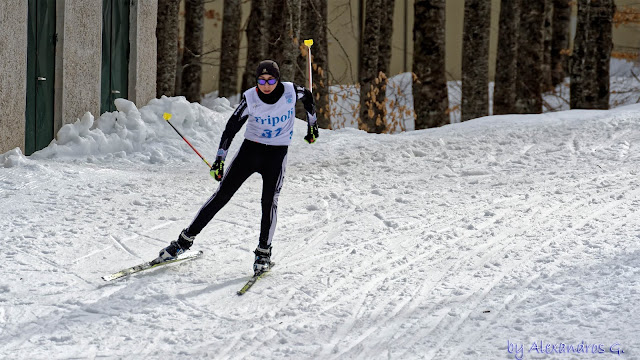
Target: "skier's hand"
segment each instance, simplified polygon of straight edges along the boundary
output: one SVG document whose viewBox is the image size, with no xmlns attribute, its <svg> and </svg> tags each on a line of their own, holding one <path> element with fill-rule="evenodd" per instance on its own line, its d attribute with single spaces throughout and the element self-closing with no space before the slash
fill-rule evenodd
<svg viewBox="0 0 640 360">
<path fill-rule="evenodd" d="M 304 138 L 305 141 L 310 144 L 314 143 L 319 136 L 319 133 L 317 123 L 313 124 L 315 125 L 308 125 L 308 130 L 307 134 Z"/>
<path fill-rule="evenodd" d="M 220 159 L 216 159 L 216 160 L 211 168 L 210 173 L 211 176 L 217 181 L 221 181 L 224 173 L 224 160 Z"/>
</svg>

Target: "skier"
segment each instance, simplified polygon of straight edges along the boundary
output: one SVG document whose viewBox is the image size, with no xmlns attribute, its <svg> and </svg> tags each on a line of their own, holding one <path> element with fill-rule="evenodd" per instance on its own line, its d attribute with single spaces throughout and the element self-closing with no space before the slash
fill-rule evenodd
<svg viewBox="0 0 640 360">
<path fill-rule="evenodd" d="M 181 232 L 177 240 L 171 242 L 169 246 L 160 251 L 159 257 L 166 261 L 174 258 L 190 248 L 196 236 L 227 203 L 247 178 L 254 173 L 261 173 L 263 181 L 261 229 L 253 267 L 254 274 L 270 270 L 272 242 L 277 220 L 277 201 L 283 182 L 287 159 L 287 151 L 293 135 L 296 102 L 301 99 L 307 114 L 308 130 L 304 140 L 311 144 L 315 142 L 319 135 L 316 120 L 315 104 L 310 91 L 291 82 L 281 82 L 279 68 L 276 62 L 271 60 L 264 60 L 258 66 L 256 72 L 257 85 L 244 92 L 237 108 L 230 118 L 222 135 L 216 159 L 211 169 L 211 175 L 220 183 L 217 190 L 202 207 L 190 225 Z M 234 137 L 246 121 L 247 123 L 244 142 L 225 173 L 224 166 L 227 152 Z"/>
</svg>

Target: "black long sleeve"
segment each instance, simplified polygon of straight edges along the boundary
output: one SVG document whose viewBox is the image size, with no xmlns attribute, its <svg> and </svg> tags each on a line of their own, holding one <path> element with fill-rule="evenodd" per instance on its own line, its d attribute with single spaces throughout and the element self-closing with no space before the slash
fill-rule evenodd
<svg viewBox="0 0 640 360">
<path fill-rule="evenodd" d="M 317 117 L 316 116 L 315 101 L 314 101 L 312 92 L 310 90 L 298 85 L 293 84 L 296 92 L 296 98 L 302 102 L 306 112 L 307 112 L 307 120 L 310 125 L 315 125 Z"/>
<path fill-rule="evenodd" d="M 245 97 L 243 96 L 238 106 L 230 118 L 227 123 L 224 131 L 221 137 L 217 158 L 225 159 L 228 150 L 230 146 L 232 141 L 237 133 L 242 127 L 247 120 L 248 116 L 244 114 L 247 107 L 247 103 Z"/>
</svg>

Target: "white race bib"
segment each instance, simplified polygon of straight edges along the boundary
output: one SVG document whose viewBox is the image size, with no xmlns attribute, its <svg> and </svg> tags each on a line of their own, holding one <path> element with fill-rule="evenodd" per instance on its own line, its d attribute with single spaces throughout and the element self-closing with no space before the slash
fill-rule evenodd
<svg viewBox="0 0 640 360">
<path fill-rule="evenodd" d="M 260 143 L 270 145 L 288 146 L 292 140 L 295 117 L 295 113 L 296 95 L 294 87 L 291 82 L 283 82 L 284 92 L 280 99 L 274 104 L 266 104 L 259 98 L 256 86 L 244 92 L 244 94 L 247 104 L 247 112 L 248 116 L 245 134 L 246 139 Z"/>
</svg>

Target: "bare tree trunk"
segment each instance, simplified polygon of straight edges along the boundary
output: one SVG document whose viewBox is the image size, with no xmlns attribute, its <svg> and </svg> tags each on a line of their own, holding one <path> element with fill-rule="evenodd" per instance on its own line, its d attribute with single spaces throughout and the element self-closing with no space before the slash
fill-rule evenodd
<svg viewBox="0 0 640 360">
<path fill-rule="evenodd" d="M 521 4 L 521 13 L 520 24 L 518 32 L 518 53 L 517 57 L 518 65 L 518 72 L 516 88 L 517 99 L 516 100 L 516 112 L 524 114 L 529 113 L 542 113 L 542 82 L 541 78 L 543 57 L 544 26 L 544 1 L 537 1 L 523 0 Z"/>
<path fill-rule="evenodd" d="M 590 11 L 589 6 L 590 0 L 580 0 L 578 4 L 576 31 L 571 59 L 570 74 L 570 108 L 580 108 L 584 100 L 583 88 L 587 87 L 586 82 L 590 81 L 589 76 L 593 75 L 593 69 L 592 59 L 585 59 L 588 54 L 588 43 L 591 39 L 592 35 L 589 30 L 590 21 L 589 16 Z"/>
<path fill-rule="evenodd" d="M 284 81 L 294 81 L 298 70 L 297 60 L 300 54 L 300 36 L 301 0 L 282 0 L 284 7 L 283 12 L 284 18 L 282 31 L 279 37 L 281 41 L 279 51 L 282 58 L 279 62 L 281 77 Z M 278 7 L 276 5 L 273 9 L 277 12 Z"/>
<path fill-rule="evenodd" d="M 298 70 L 298 58 L 300 54 L 299 44 L 301 0 L 273 0 L 271 20 L 268 28 L 269 36 L 268 52 L 273 60 L 279 63 L 281 79 L 284 81 L 296 81 L 296 70 Z"/>
<path fill-rule="evenodd" d="M 378 78 L 374 85 L 377 89 L 375 99 L 378 114 L 384 124 L 385 132 L 388 126 L 386 93 L 389 77 L 389 71 L 392 54 L 392 48 L 391 44 L 393 32 L 393 21 L 395 0 L 381 0 L 381 7 L 378 13 L 380 17 L 380 31 L 378 45 L 378 60 L 377 64 Z"/>
<path fill-rule="evenodd" d="M 308 65 L 307 61 L 308 57 L 308 48 L 302 43 L 306 39 L 315 39 L 311 34 L 316 25 L 315 20 L 316 20 L 312 5 L 313 0 L 301 0 L 300 23 L 300 31 L 299 50 L 296 57 L 296 62 L 295 66 L 296 70 L 293 78 L 288 80 L 306 88 L 310 87 L 308 79 Z M 300 102 L 298 102 L 295 109 L 297 114 L 304 114 L 304 105 Z M 312 50 L 316 50 L 314 46 Z"/>
<path fill-rule="evenodd" d="M 283 59 L 283 54 L 280 53 L 282 50 L 285 34 L 283 34 L 285 27 L 284 21 L 285 22 L 287 8 L 286 1 L 288 0 L 270 0 L 271 5 L 268 10 L 270 13 L 270 21 L 268 27 L 263 30 L 268 39 L 267 50 L 268 54 L 273 58 L 270 58 L 280 64 L 281 64 Z"/>
<path fill-rule="evenodd" d="M 185 43 L 182 62 L 183 70 L 181 92 L 189 102 L 201 102 L 202 67 L 202 57 L 204 24 L 204 0 L 185 0 Z"/>
<path fill-rule="evenodd" d="M 316 103 L 318 126 L 324 128 L 331 128 L 329 91 L 328 66 L 328 52 L 327 29 L 328 8 L 326 0 L 306 0 L 303 12 L 301 13 L 305 15 L 305 20 L 302 26 L 306 29 L 303 35 L 303 39 L 313 38 L 314 42 L 312 49 L 312 67 L 313 89 L 314 96 Z M 306 74 L 306 62 L 303 62 L 303 73 Z M 306 53 L 302 60 L 306 60 Z M 303 82 L 307 88 L 307 83 Z"/>
<path fill-rule="evenodd" d="M 553 90 L 551 68 L 551 49 L 553 34 L 553 28 L 552 24 L 553 18 L 553 0 L 544 0 L 545 4 L 544 11 L 543 33 L 544 31 L 543 47 L 542 79 L 542 92 L 551 91 Z"/>
<path fill-rule="evenodd" d="M 488 115 L 488 70 L 490 22 L 491 13 L 490 8 L 491 2 L 484 0 L 465 0 L 462 66 L 462 95 L 461 120 L 463 121 Z"/>
<path fill-rule="evenodd" d="M 159 99 L 162 95 L 171 96 L 175 96 L 175 87 L 176 77 L 178 42 L 178 16 L 180 0 L 158 0 L 157 21 L 156 35 L 157 39 L 157 78 L 156 95 Z"/>
<path fill-rule="evenodd" d="M 317 21 L 322 21 L 316 15 L 314 8 L 314 0 L 301 0 L 300 27 L 300 43 L 298 55 L 296 59 L 297 63 L 296 66 L 297 70 L 293 80 L 296 84 L 303 85 L 308 88 L 309 86 L 308 79 L 307 58 L 308 52 L 307 48 L 303 43 L 304 40 L 313 38 L 315 46 L 317 41 L 315 36 L 316 28 L 321 26 L 321 23 L 317 23 Z M 316 50 L 314 46 L 312 50 Z"/>
<path fill-rule="evenodd" d="M 613 0 L 578 0 L 578 20 L 572 58 L 571 75 L 571 97 L 570 104 L 572 109 L 578 108 L 585 109 L 608 109 L 610 93 L 609 89 L 610 77 L 610 56 L 612 48 L 612 25 L 615 8 Z"/>
<path fill-rule="evenodd" d="M 220 69 L 219 82 L 219 97 L 229 97 L 238 93 L 237 85 L 238 83 L 238 63 L 240 43 L 241 9 L 241 0 L 224 0 L 223 19 L 221 41 Z"/>
<path fill-rule="evenodd" d="M 381 18 L 380 22 L 381 26 L 380 31 L 379 51 L 378 62 L 378 70 L 388 75 L 392 53 L 392 48 L 391 44 L 393 32 L 393 21 L 395 0 L 381 0 L 381 7 L 380 12 Z"/>
<path fill-rule="evenodd" d="M 268 34 L 265 32 L 271 22 L 271 0 L 252 0 L 251 7 L 246 33 L 247 39 L 247 59 L 244 73 L 242 81 L 242 90 L 247 89 L 256 85 L 256 77 L 255 71 L 261 60 L 266 60 L 269 42 Z"/>
<path fill-rule="evenodd" d="M 554 5 L 553 14 L 553 35 L 551 49 L 551 60 L 552 86 L 554 87 L 563 82 L 567 72 L 570 30 L 571 7 L 570 0 L 553 0 Z"/>
<path fill-rule="evenodd" d="M 183 68 L 182 64 L 183 58 L 183 51 L 184 49 L 179 38 L 178 45 L 176 51 L 177 66 L 175 68 L 175 85 L 174 96 L 177 96 L 181 95 L 182 87 Z"/>
<path fill-rule="evenodd" d="M 368 132 L 379 133 L 383 133 L 386 129 L 384 114 L 385 103 L 379 104 L 378 97 L 381 91 L 379 86 L 381 79 L 380 72 L 378 68 L 380 39 L 381 35 L 381 23 L 382 17 L 380 13 L 383 5 L 382 0 L 367 0 L 366 2 L 364 30 L 362 36 L 360 48 L 362 65 L 360 69 L 360 109 L 359 128 Z"/>
<path fill-rule="evenodd" d="M 413 87 L 414 109 L 416 115 L 415 124 L 415 129 L 421 129 L 437 127 L 450 123 L 448 112 L 448 95 L 445 66 L 445 6 L 446 0 L 417 0 L 414 4 L 415 18 L 424 20 L 414 22 L 413 34 L 414 40 L 413 71 L 416 77 Z"/>
<path fill-rule="evenodd" d="M 515 104 L 516 100 L 517 58 L 518 44 L 517 37 L 520 20 L 520 0 L 502 0 L 500 11 L 498 43 L 493 104 L 493 115 L 511 114 L 516 112 Z"/>
<path fill-rule="evenodd" d="M 595 79 L 597 84 L 596 91 L 597 96 L 595 106 L 599 109 L 609 109 L 610 93 L 610 69 L 611 53 L 613 49 L 613 18 L 616 11 L 615 0 L 601 0 L 599 6 L 595 8 L 595 16 L 591 24 L 596 33 L 595 47 L 596 69 Z M 592 6 L 597 2 L 592 0 Z"/>
</svg>

